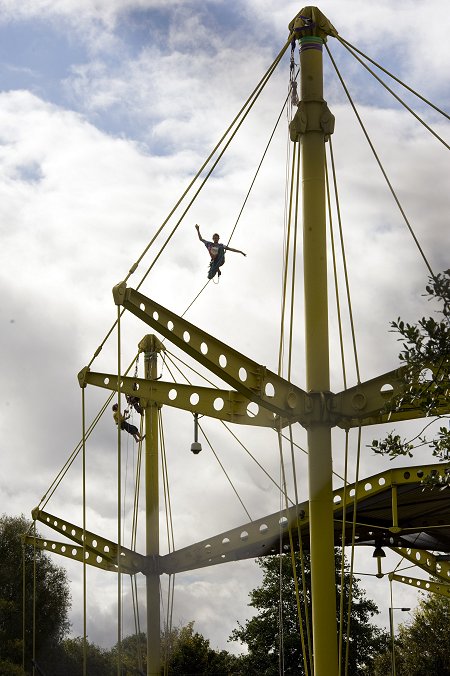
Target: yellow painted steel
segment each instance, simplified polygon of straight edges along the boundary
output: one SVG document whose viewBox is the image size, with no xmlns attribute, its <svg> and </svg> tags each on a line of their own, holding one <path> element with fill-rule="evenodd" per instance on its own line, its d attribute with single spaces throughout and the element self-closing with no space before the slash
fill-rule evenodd
<svg viewBox="0 0 450 676">
<path fill-rule="evenodd" d="M 430 575 L 440 578 L 444 582 L 450 583 L 450 562 L 445 560 L 439 560 L 439 557 L 427 551 L 414 548 L 396 547 L 391 548 L 398 554 L 426 572 Z"/>
<path fill-rule="evenodd" d="M 396 369 L 336 394 L 330 392 L 308 393 L 234 350 L 220 377 L 235 385 L 238 391 L 158 381 L 148 381 L 139 378 L 125 377 L 121 379 L 121 390 L 124 394 L 135 395 L 134 386 L 138 387 L 140 398 L 150 400 L 160 406 L 166 405 L 239 424 L 278 428 L 297 422 L 307 427 L 316 422 L 325 421 L 344 429 L 422 417 L 426 415 L 422 400 L 418 398 L 413 404 L 404 405 L 398 409 L 392 406 L 393 399 L 399 397 L 405 390 L 404 368 Z M 88 384 L 114 391 L 118 389 L 117 376 L 113 374 L 93 372 L 86 366 L 78 375 L 80 384 L 83 388 Z M 167 338 L 174 342 L 178 338 L 167 327 L 160 316 L 156 321 L 148 310 L 144 321 L 161 333 L 167 332 Z M 236 382 L 235 371 L 248 373 L 250 363 L 253 375 L 257 372 L 260 376 L 253 381 L 242 383 Z M 439 415 L 450 413 L 450 400 L 443 398 L 439 406 Z M 193 325 L 178 317 L 177 328 L 180 335 Z M 197 352 L 195 359 L 209 368 L 212 359 Z M 191 355 L 196 350 L 185 348 L 186 343 L 183 339 L 178 346 Z M 209 335 L 196 327 L 197 341 Z M 144 300 L 152 308 L 154 302 L 139 293 L 139 299 Z M 135 314 L 136 304 L 127 304 L 128 309 Z M 133 299 L 135 293 L 133 289 L 127 289 L 127 294 Z M 220 343 L 214 337 L 208 336 L 212 344 Z M 167 316 L 177 316 L 163 308 Z M 197 403 L 191 403 L 194 394 Z M 271 394 L 267 396 L 268 387 Z"/>
<path fill-rule="evenodd" d="M 323 87 L 322 39 L 317 37 L 306 37 L 300 40 L 301 108 L 300 113 L 304 127 L 299 136 L 301 154 L 304 269 L 306 376 L 308 392 L 326 393 L 330 390 L 329 369 L 329 354 L 325 190 L 325 132 L 322 118 L 324 114 Z M 309 457 L 308 467 L 311 575 L 314 669 L 315 676 L 338 676 L 338 666 L 334 543 L 333 509 L 331 428 L 330 421 L 312 423 L 307 429 Z"/>
<path fill-rule="evenodd" d="M 282 518 L 278 511 L 163 556 L 151 559 L 121 546 L 122 571 L 130 574 L 156 572 L 169 574 L 279 552 L 280 525 L 285 534 L 289 529 L 306 531 L 309 527 L 309 505 L 306 501 L 288 508 Z M 379 513 L 372 524 L 365 518 L 363 523 L 356 523 L 358 540 L 374 539 L 376 532 L 383 535 L 382 545 L 392 549 L 433 576 L 439 576 L 450 583 L 450 563 L 422 549 L 399 548 L 402 534 L 417 533 L 418 526 L 401 528 L 399 537 L 393 538 L 389 535 L 392 522 L 392 489 L 401 486 L 420 486 L 427 476 L 445 476 L 449 465 L 437 463 L 388 470 L 366 478 L 356 484 L 349 484 L 333 491 L 333 509 L 336 523 L 342 519 L 342 507 L 355 498 L 359 512 L 362 516 L 365 502 L 383 494 L 391 494 L 385 504 L 387 509 L 391 508 L 384 517 L 382 526 Z M 34 519 L 53 529 L 76 544 L 31 537 L 24 540 L 28 544 L 35 544 L 39 549 L 82 561 L 83 528 L 37 508 L 33 513 Z M 117 573 L 117 544 L 93 532 L 86 531 L 86 550 L 89 554 L 85 563 Z M 340 528 L 335 533 L 342 533 Z M 339 544 L 339 538 L 334 543 Z"/>
<path fill-rule="evenodd" d="M 431 592 L 450 598 L 450 583 L 441 583 L 429 580 L 424 580 L 412 577 L 392 573 L 388 575 L 390 581 L 396 581 L 413 587 L 422 591 Z"/>
<path fill-rule="evenodd" d="M 32 511 L 33 519 L 51 528 L 77 545 L 65 542 L 57 542 L 42 538 L 36 538 L 37 546 L 41 549 L 83 562 L 83 541 L 85 548 L 86 563 L 107 570 L 117 572 L 118 544 L 88 530 L 83 532 L 83 528 L 42 510 L 36 509 Z M 121 564 L 122 571 L 131 574 L 139 572 L 145 572 L 147 568 L 147 560 L 141 555 L 122 546 L 120 550 Z M 29 544 L 34 542 L 35 538 L 24 540 Z"/>
<path fill-rule="evenodd" d="M 121 390 L 124 394 L 136 395 L 135 384 L 138 388 L 138 393 L 141 403 L 147 400 L 160 406 L 165 405 L 219 419 L 231 423 L 275 428 L 284 427 L 292 420 L 289 416 L 281 420 L 263 406 L 254 408 L 250 405 L 256 402 L 233 390 L 226 390 L 161 381 L 147 381 L 143 379 L 127 377 L 122 379 Z M 112 373 L 98 373 L 89 371 L 84 373 L 84 383 L 114 391 L 117 390 L 117 379 Z"/>
<path fill-rule="evenodd" d="M 302 414 L 306 409 L 307 404 L 305 400 L 306 394 L 303 390 L 214 337 L 136 290 L 127 287 L 124 282 L 114 287 L 113 293 L 116 304 L 121 305 L 173 343 L 243 395 L 279 416 L 290 417 Z"/>
<path fill-rule="evenodd" d="M 159 558 L 159 479 L 158 406 L 148 400 L 145 410 L 145 456 L 146 460 L 145 473 L 146 495 L 146 556 L 156 564 L 146 576 L 147 647 L 147 676 L 159 676 L 161 667 L 160 650 L 160 589 L 159 572 L 157 563 Z M 157 355 L 163 348 L 161 342 L 153 335 L 148 335 L 139 343 L 139 348 L 144 354 L 145 379 L 154 381 L 157 377 Z"/>
</svg>

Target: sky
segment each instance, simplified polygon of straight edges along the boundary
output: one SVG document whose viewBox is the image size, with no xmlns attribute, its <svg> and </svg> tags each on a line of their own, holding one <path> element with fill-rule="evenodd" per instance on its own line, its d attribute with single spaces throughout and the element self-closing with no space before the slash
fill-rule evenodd
<svg viewBox="0 0 450 676">
<path fill-rule="evenodd" d="M 30 515 L 81 438 L 81 396 L 76 374 L 89 363 L 117 318 L 111 288 L 127 276 L 215 144 L 285 43 L 288 24 L 302 7 L 295 3 L 270 0 L 25 0 L 0 0 L 0 253 L 2 370 L 0 512 Z M 182 220 L 186 200 L 140 262 L 127 284 L 136 287 L 151 266 L 140 291 L 238 350 L 272 370 L 277 371 L 281 307 L 281 281 L 285 218 L 287 119 L 284 112 L 241 218 L 237 218 L 289 87 L 289 59 L 286 55 L 219 165 Z M 399 346 L 389 324 L 399 316 L 413 322 L 433 309 L 423 295 L 429 271 L 388 189 L 328 59 L 324 53 L 325 98 L 337 121 L 333 142 L 359 363 L 363 381 L 397 367 Z M 448 150 L 378 84 L 334 38 L 328 44 L 431 269 L 436 273 L 448 268 Z M 205 419 L 201 425 L 242 500 L 242 504 L 202 436 L 203 451 L 195 457 L 189 451 L 193 438 L 192 415 L 167 408 L 163 411 L 176 549 L 204 539 L 279 509 L 280 493 L 218 421 Z M 444 0 L 363 3 L 349 0 L 337 4 L 326 0 L 320 6 L 340 35 L 444 111 L 450 108 L 448 77 L 448 12 Z M 243 646 L 226 642 L 233 629 L 251 615 L 247 595 L 262 579 L 253 560 L 178 575 L 175 583 L 174 624 L 195 620 L 195 627 L 217 647 L 239 652 Z M 117 540 L 117 433 L 108 409 L 87 444 L 87 529 Z M 88 570 L 88 639 L 108 648 L 116 641 L 117 587 L 114 574 Z M 45 509 L 74 523 L 82 524 L 81 458 L 77 458 Z M 220 282 L 205 287 L 208 255 L 196 237 L 195 222 L 208 239 L 216 230 L 227 242 L 237 224 L 230 246 L 247 252 L 247 258 L 229 252 Z M 268 430 L 232 428 L 276 482 L 280 473 L 276 435 Z M 387 626 L 389 582 L 376 579 L 372 552 L 358 552 L 356 562 L 362 584 L 380 608 L 379 625 Z M 138 450 L 128 434 L 122 435 L 122 506 L 124 543 L 131 536 L 132 477 Z M 299 246 L 294 329 L 293 382 L 305 388 L 303 320 L 302 253 Z M 361 471 L 363 477 L 406 464 L 432 461 L 425 450 L 406 463 L 375 457 L 365 445 L 383 429 L 364 429 Z M 132 363 L 139 340 L 152 330 L 127 313 L 121 327 L 121 364 Z M 436 133 L 448 141 L 448 123 L 443 116 L 393 83 L 392 87 Z M 82 635 L 81 565 L 62 559 L 72 585 L 72 634 Z M 343 390 L 333 293 L 330 287 L 331 390 Z M 91 368 L 113 374 L 117 369 L 117 331 L 113 331 Z M 87 420 L 92 420 L 105 400 L 105 391 L 89 387 L 86 392 Z M 296 459 L 300 501 L 307 499 L 307 458 L 300 450 Z M 416 606 L 418 591 L 395 587 L 394 604 Z M 346 310 L 344 320 L 349 386 L 356 384 Z M 334 469 L 342 474 L 344 461 L 342 437 L 334 433 Z M 132 633 L 130 591 L 124 586 L 124 633 Z M 418 433 L 417 424 L 402 423 L 397 430 L 404 437 Z M 143 505 L 141 501 L 138 547 L 143 552 Z M 397 565 L 398 559 L 390 553 L 384 561 L 386 573 Z M 162 552 L 168 551 L 161 503 Z M 162 244 L 180 219 L 179 226 L 159 257 Z M 171 380 L 169 361 L 161 369 L 161 379 Z M 168 345 L 171 354 L 188 362 L 182 352 Z M 304 433 L 299 429 L 296 438 L 303 445 Z M 342 284 L 342 259 L 337 270 Z"/>
</svg>

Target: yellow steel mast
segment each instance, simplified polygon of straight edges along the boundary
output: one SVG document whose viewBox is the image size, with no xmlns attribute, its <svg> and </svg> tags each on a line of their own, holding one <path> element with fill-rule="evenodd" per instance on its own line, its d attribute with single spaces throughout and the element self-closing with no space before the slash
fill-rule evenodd
<svg viewBox="0 0 450 676">
<path fill-rule="evenodd" d="M 150 400 L 141 400 L 145 405 L 145 450 L 146 522 L 146 554 L 148 562 L 148 569 L 146 573 L 146 604 L 147 626 L 147 676 L 160 676 L 160 579 L 158 567 L 158 561 L 160 553 L 159 530 L 159 462 L 158 423 L 159 409 L 158 405 Z M 157 355 L 163 348 L 162 343 L 153 335 L 147 335 L 139 344 L 139 350 L 144 352 L 145 379 L 152 381 L 157 379 Z"/>
<path fill-rule="evenodd" d="M 330 390 L 327 274 L 325 191 L 325 138 L 334 130 L 334 120 L 323 98 L 323 73 L 322 52 L 325 35 L 335 30 L 317 8 L 309 7 L 303 9 L 288 27 L 299 36 L 300 50 L 300 103 L 290 128 L 292 141 L 300 143 L 302 181 L 302 200 L 304 271 L 306 373 L 307 392 L 314 398 L 321 413 L 307 426 L 308 454 L 311 585 L 314 660 L 314 676 L 333 676 L 338 673 L 333 513 L 331 423 L 326 413 L 325 396 Z"/>
</svg>

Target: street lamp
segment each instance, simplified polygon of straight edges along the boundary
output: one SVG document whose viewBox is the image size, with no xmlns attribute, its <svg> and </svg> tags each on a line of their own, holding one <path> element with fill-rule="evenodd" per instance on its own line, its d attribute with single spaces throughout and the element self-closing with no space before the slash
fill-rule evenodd
<svg viewBox="0 0 450 676">
<path fill-rule="evenodd" d="M 399 610 L 405 612 L 410 611 L 412 608 L 402 607 L 389 607 L 390 634 L 391 642 L 392 659 L 391 662 L 392 668 L 391 672 L 392 676 L 396 676 L 395 653 L 394 633 L 393 614 L 393 610 Z"/>
</svg>

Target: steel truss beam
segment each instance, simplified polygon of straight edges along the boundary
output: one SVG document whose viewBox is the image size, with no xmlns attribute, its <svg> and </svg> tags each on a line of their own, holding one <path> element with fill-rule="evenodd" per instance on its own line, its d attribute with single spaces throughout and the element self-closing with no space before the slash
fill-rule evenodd
<svg viewBox="0 0 450 676">
<path fill-rule="evenodd" d="M 413 548 L 407 548 L 403 547 L 399 548 L 393 547 L 393 551 L 423 570 L 431 576 L 438 577 L 443 581 L 450 584 L 450 563 L 446 561 L 441 560 L 436 556 L 427 551 L 425 551 Z"/>
<path fill-rule="evenodd" d="M 391 573 L 389 576 L 389 580 L 399 582 L 427 592 L 431 592 L 450 598 L 450 584 L 446 583 L 441 583 L 429 580 L 428 581 L 416 578 Z"/>
<path fill-rule="evenodd" d="M 140 396 L 158 405 L 168 405 L 234 423 L 272 427 L 276 428 L 298 422 L 307 429 L 316 422 L 346 429 L 388 422 L 424 417 L 420 399 L 413 405 L 405 405 L 396 410 L 390 410 L 390 403 L 399 397 L 405 390 L 404 367 L 392 371 L 338 393 L 305 391 L 225 344 L 169 310 L 122 282 L 113 288 L 114 301 L 129 311 L 235 389 L 234 391 L 161 382 L 149 383 L 141 379 L 121 378 L 121 389 L 128 394 L 137 394 L 129 388 L 137 385 Z M 118 390 L 117 375 L 90 372 L 86 366 L 78 375 L 81 387 L 91 384 L 111 390 Z M 437 411 L 441 414 L 450 412 L 450 400 L 443 400 Z M 249 407 L 250 403 L 257 404 L 258 410 Z"/>
<path fill-rule="evenodd" d="M 84 537 L 83 528 L 41 510 L 35 509 L 32 513 L 34 519 L 48 526 L 78 545 L 69 544 L 65 542 L 57 542 L 42 538 L 36 538 L 27 535 L 24 539 L 27 544 L 34 545 L 40 549 L 59 554 L 67 558 L 83 562 L 83 541 Z M 92 532 L 85 530 L 85 563 L 109 571 L 118 572 L 118 547 L 116 543 Z M 120 572 L 131 574 L 149 571 L 151 563 L 146 557 L 122 546 L 120 550 Z"/>
<path fill-rule="evenodd" d="M 142 407 L 146 406 L 148 402 L 154 403 L 159 406 L 166 405 L 218 419 L 231 423 L 276 428 L 285 426 L 290 422 L 285 417 L 281 422 L 279 417 L 271 411 L 259 406 L 257 411 L 250 405 L 255 402 L 235 390 L 226 390 L 182 384 L 128 377 L 123 377 L 120 381 L 120 390 L 125 394 L 139 396 Z M 114 391 L 118 391 L 118 384 L 117 375 L 93 372 L 85 369 L 79 375 L 79 379 L 83 386 L 88 384 Z"/>
<path fill-rule="evenodd" d="M 350 544 L 353 514 L 356 508 L 356 545 L 361 546 L 386 546 L 430 574 L 450 583 L 450 562 L 432 554 L 425 549 L 402 546 L 419 538 L 427 529 L 417 517 L 424 509 L 420 497 L 444 495 L 439 491 L 424 492 L 422 481 L 430 476 L 444 476 L 448 465 L 434 464 L 388 470 L 333 491 L 335 527 L 335 546 L 342 545 L 342 524 L 345 513 L 346 546 Z M 289 530 L 296 544 L 301 537 L 304 548 L 309 548 L 309 504 L 305 501 L 284 511 L 274 513 L 160 557 L 156 561 L 122 547 L 122 571 L 130 574 L 153 571 L 170 574 L 228 562 L 275 554 L 280 551 L 280 533 L 284 551 L 289 547 Z M 32 517 L 78 544 L 78 546 L 28 536 L 26 543 L 83 562 L 83 529 L 44 511 L 35 510 Z M 117 572 L 117 544 L 86 530 L 86 564 Z M 410 489 L 415 491 L 402 506 L 400 491 Z M 436 545 L 446 552 L 450 551 L 447 541 Z M 434 511 L 442 515 L 442 510 L 435 506 Z M 432 523 L 432 515 L 427 521 Z"/>
</svg>

